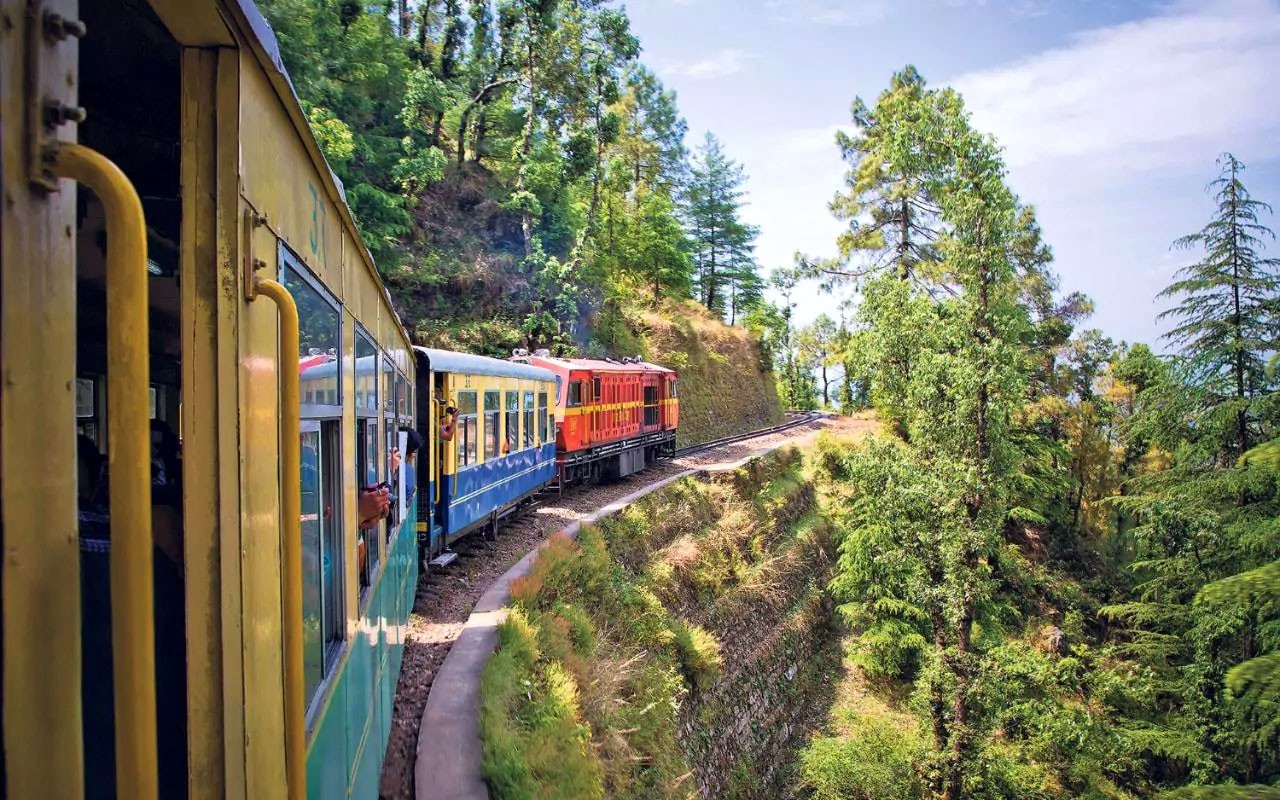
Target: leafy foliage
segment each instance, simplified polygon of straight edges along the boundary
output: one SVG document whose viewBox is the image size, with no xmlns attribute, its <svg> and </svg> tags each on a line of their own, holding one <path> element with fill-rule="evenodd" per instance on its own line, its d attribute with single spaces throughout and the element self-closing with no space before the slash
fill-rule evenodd
<svg viewBox="0 0 1280 800">
<path fill-rule="evenodd" d="M 624 315 L 636 329 L 643 304 L 694 296 L 735 324 L 762 302 L 762 282 L 750 251 L 750 229 L 735 220 L 743 195 L 725 180 L 736 173 L 718 146 L 691 165 L 675 95 L 638 61 L 640 47 L 624 10 L 610 2 L 547 0 L 443 0 L 374 4 L 329 0 L 263 0 L 261 7 L 276 30 L 283 56 L 324 153 L 343 182 L 361 231 L 411 328 L 428 344 L 464 343 L 499 356 L 515 345 L 603 355 L 615 342 L 596 334 L 595 314 Z"/>
<path fill-rule="evenodd" d="M 911 67 L 895 77 L 874 108 L 854 103 L 858 134 L 841 137 L 850 190 L 831 205 L 848 224 L 838 261 L 800 260 L 800 273 L 857 283 L 861 297 L 847 341 L 847 373 L 864 377 L 877 410 L 899 435 L 855 450 L 829 445 L 821 464 L 846 497 L 838 573 L 831 585 L 850 630 L 851 681 L 918 725 L 919 740 L 900 721 L 892 738 L 833 717 L 832 737 L 816 739 L 803 761 L 818 796 L 1003 797 L 1266 797 L 1280 776 L 1280 516 L 1274 382 L 1261 365 L 1274 350 L 1277 262 L 1262 251 L 1271 237 L 1240 178 L 1244 166 L 1227 154 L 1214 187 L 1219 208 L 1211 224 L 1178 245 L 1204 248 L 1204 259 L 1184 269 L 1163 296 L 1180 298 L 1172 339 L 1184 352 L 1165 360 L 1143 345 L 1115 345 L 1097 330 L 1074 331 L 1092 304 L 1077 294 L 1060 299 L 1034 213 L 1008 191 L 994 143 L 970 129 L 958 95 L 932 88 Z M 906 777 L 901 742 L 913 741 L 918 769 Z M 854 735 L 876 743 L 859 749 Z"/>
</svg>

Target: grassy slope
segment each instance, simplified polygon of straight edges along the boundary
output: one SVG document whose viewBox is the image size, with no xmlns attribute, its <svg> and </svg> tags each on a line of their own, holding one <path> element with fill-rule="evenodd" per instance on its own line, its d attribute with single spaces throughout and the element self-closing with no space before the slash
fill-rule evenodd
<svg viewBox="0 0 1280 800">
<path fill-rule="evenodd" d="M 799 600 L 770 609 L 768 600 L 779 573 L 762 567 L 798 558 L 809 561 L 829 548 L 829 530 L 813 500 L 796 450 L 785 450 L 709 483 L 686 479 L 648 497 L 597 526 L 584 528 L 578 543 L 557 537 L 541 554 L 529 576 L 512 587 L 516 607 L 499 629 L 500 646 L 482 677 L 481 722 L 485 773 L 494 798 L 686 798 L 699 792 L 680 733 L 681 708 L 711 690 L 737 665 L 722 662 L 722 644 L 747 627 L 735 611 L 750 602 L 780 618 L 806 611 L 811 593 L 820 590 L 810 575 L 796 586 Z"/>
</svg>

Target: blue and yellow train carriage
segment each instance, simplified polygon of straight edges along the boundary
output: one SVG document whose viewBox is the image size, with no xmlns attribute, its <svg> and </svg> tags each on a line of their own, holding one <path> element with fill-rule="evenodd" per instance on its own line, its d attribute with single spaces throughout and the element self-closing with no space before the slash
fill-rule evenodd
<svg viewBox="0 0 1280 800">
<path fill-rule="evenodd" d="M 376 796 L 406 624 L 416 581 L 416 507 L 391 454 L 415 419 L 418 363 L 285 72 L 272 33 L 249 0 L 0 0 L 0 366 L 0 536 L 3 540 L 3 795 L 10 798 L 336 798 Z M 386 520 L 363 532 L 358 525 L 359 486 L 390 482 L 398 502 Z"/>
<path fill-rule="evenodd" d="M 499 522 L 551 481 L 555 473 L 555 436 L 553 410 L 557 378 L 550 371 L 520 363 L 480 356 L 416 347 L 419 414 L 431 442 L 431 469 L 420 472 L 418 529 L 423 558 L 442 565 L 452 559 L 446 548 L 460 537 L 479 530 L 496 533 Z M 439 427 L 449 406 L 458 409 L 456 429 L 450 440 L 439 440 Z"/>
</svg>

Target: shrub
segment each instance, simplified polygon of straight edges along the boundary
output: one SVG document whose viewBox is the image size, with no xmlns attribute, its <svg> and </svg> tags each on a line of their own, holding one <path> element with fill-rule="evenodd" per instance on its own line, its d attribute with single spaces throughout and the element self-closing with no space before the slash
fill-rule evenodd
<svg viewBox="0 0 1280 800">
<path fill-rule="evenodd" d="M 910 800 L 924 795 L 916 771 L 916 764 L 926 757 L 927 747 L 916 731 L 898 726 L 889 716 L 871 715 L 857 720 L 849 731 L 840 736 L 815 738 L 802 754 L 800 770 L 804 785 L 812 791 L 813 800 Z"/>
</svg>

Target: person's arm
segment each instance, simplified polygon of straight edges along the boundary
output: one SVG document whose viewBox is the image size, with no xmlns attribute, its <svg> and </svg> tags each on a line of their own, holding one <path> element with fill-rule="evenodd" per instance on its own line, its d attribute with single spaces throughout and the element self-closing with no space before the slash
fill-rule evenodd
<svg viewBox="0 0 1280 800">
<path fill-rule="evenodd" d="M 446 410 L 447 418 L 441 425 L 440 430 L 440 436 L 442 440 L 447 441 L 451 440 L 454 435 L 457 423 L 459 412 L 457 409 L 451 408 Z"/>
<path fill-rule="evenodd" d="M 361 489 L 359 496 L 358 505 L 359 527 L 366 530 L 373 527 L 388 514 L 390 506 L 390 493 L 387 488 L 383 487 L 378 489 Z"/>
</svg>

